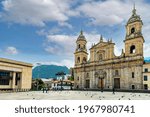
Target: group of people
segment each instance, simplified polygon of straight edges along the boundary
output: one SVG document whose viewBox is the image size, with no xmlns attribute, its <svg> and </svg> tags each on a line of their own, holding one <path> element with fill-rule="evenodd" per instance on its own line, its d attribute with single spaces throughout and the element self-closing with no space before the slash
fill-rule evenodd
<svg viewBox="0 0 150 117">
<path fill-rule="evenodd" d="M 46 92 L 47 93 L 48 92 L 48 88 L 46 87 L 47 88 L 43 88 L 43 93 Z"/>
</svg>

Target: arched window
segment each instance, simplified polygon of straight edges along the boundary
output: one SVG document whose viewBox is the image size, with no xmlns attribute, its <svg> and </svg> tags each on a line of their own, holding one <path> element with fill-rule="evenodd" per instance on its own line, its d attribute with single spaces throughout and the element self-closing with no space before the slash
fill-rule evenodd
<svg viewBox="0 0 150 117">
<path fill-rule="evenodd" d="M 103 58 L 102 57 L 102 54 L 99 54 L 99 58 L 98 58 L 100 62 Z"/>
<path fill-rule="evenodd" d="M 84 56 L 83 61 L 83 63 L 86 63 L 86 58 Z"/>
<path fill-rule="evenodd" d="M 79 50 L 80 48 L 80 43 L 78 46 Z"/>
<path fill-rule="evenodd" d="M 130 54 L 136 53 L 135 52 L 135 48 L 136 50 L 135 45 L 132 45 L 130 48 Z"/>
<path fill-rule="evenodd" d="M 80 57 L 77 58 L 77 63 L 80 63 Z"/>
<path fill-rule="evenodd" d="M 135 32 L 135 28 L 133 28 L 135 27 L 131 28 L 131 34 Z"/>
<path fill-rule="evenodd" d="M 118 76 L 119 75 L 119 71 L 117 70 L 115 70 L 115 76 Z"/>
<path fill-rule="evenodd" d="M 89 73 L 87 73 L 86 75 L 87 79 L 89 77 Z"/>
<path fill-rule="evenodd" d="M 83 47 L 85 50 L 85 45 Z"/>
</svg>

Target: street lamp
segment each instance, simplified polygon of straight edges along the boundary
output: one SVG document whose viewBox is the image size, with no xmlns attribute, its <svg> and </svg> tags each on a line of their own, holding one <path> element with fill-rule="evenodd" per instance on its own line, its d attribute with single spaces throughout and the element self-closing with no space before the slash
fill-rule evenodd
<svg viewBox="0 0 150 117">
<path fill-rule="evenodd" d="M 64 79 L 64 75 L 66 75 L 63 71 L 61 72 L 56 73 L 56 76 L 61 77 L 60 81 L 61 83 L 61 91 L 63 89 L 62 84 Z"/>
</svg>

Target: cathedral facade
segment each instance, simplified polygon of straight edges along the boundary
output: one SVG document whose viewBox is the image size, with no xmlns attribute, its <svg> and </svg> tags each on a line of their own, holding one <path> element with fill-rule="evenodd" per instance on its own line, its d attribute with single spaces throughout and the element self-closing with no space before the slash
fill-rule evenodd
<svg viewBox="0 0 150 117">
<path fill-rule="evenodd" d="M 75 88 L 79 88 L 80 89 L 84 88 L 97 89 L 110 89 L 114 88 L 119 89 L 143 89 L 143 66 L 144 62 L 143 51 L 144 38 L 142 34 L 142 27 L 143 23 L 139 15 L 137 15 L 135 7 L 132 12 L 132 14 L 127 23 L 125 27 L 126 27 L 126 36 L 124 42 L 125 47 L 122 51 L 121 55 L 117 57 L 114 53 L 114 47 L 115 43 L 114 43 L 110 40 L 106 42 L 103 41 L 103 37 L 101 36 L 99 42 L 91 47 L 90 50 L 90 58 L 88 61 L 88 55 L 86 45 L 87 42 L 82 30 L 76 41 L 76 49 L 74 54 L 75 58 L 74 75 Z"/>
</svg>

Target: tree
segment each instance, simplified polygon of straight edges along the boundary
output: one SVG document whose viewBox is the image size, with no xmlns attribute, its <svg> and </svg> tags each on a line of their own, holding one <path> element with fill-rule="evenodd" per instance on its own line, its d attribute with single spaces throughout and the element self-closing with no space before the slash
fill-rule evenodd
<svg viewBox="0 0 150 117">
<path fill-rule="evenodd" d="M 69 79 L 67 80 L 74 81 L 74 77 L 72 76 L 71 76 L 67 78 Z"/>
<path fill-rule="evenodd" d="M 40 90 L 45 87 L 45 86 L 44 82 L 40 79 L 36 79 L 31 82 L 33 82 L 32 85 L 32 89 L 35 90 Z"/>
<path fill-rule="evenodd" d="M 63 89 L 62 84 L 64 79 L 64 75 L 66 75 L 66 72 L 65 74 L 62 70 L 61 72 L 57 72 L 55 75 L 59 77 L 62 77 L 62 79 L 60 79 L 61 83 L 61 91 Z"/>
</svg>

